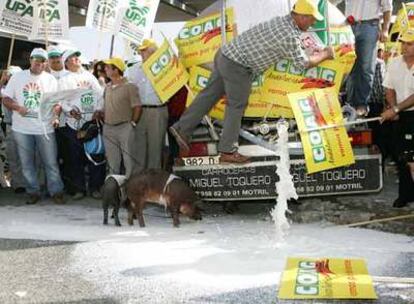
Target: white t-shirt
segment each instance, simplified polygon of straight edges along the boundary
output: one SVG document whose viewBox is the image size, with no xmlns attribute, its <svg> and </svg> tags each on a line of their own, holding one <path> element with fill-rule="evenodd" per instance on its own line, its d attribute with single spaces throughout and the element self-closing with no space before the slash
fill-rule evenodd
<svg viewBox="0 0 414 304">
<path fill-rule="evenodd" d="M 4 95 L 9 97 L 18 103 L 19 105 L 27 108 L 28 112 L 25 116 L 21 116 L 18 112 L 13 111 L 12 118 L 12 130 L 20 133 L 37 135 L 54 132 L 53 125 L 45 125 L 45 130 L 42 125 L 42 124 L 38 118 L 42 94 L 56 92 L 57 90 L 57 81 L 52 75 L 46 72 L 42 72 L 40 75 L 35 75 L 30 72 L 30 70 L 24 70 L 13 75 L 9 81 L 4 91 Z"/>
<path fill-rule="evenodd" d="M 82 69 L 78 72 L 69 72 L 59 80 L 59 90 L 86 89 L 92 89 L 93 94 L 88 93 L 84 94 L 79 98 L 72 100 L 67 104 L 62 104 L 63 111 L 66 115 L 66 123 L 73 129 L 77 130 L 86 122 L 91 120 L 94 112 L 103 108 L 103 89 L 99 84 L 98 80 L 89 72 Z M 81 119 L 77 120 L 70 116 L 69 112 L 76 107 L 81 113 Z"/>
<path fill-rule="evenodd" d="M 345 15 L 347 17 L 352 15 L 356 21 L 364 20 L 379 19 L 380 15 L 384 12 L 388 11 L 392 11 L 392 0 L 345 0 Z M 344 0 L 331 0 L 332 3 L 337 4 L 344 1 Z"/>
<path fill-rule="evenodd" d="M 68 73 L 68 71 L 64 69 L 63 69 L 59 71 L 57 71 L 50 69 L 50 74 L 54 76 L 58 81 Z"/>
<path fill-rule="evenodd" d="M 154 106 L 158 106 L 163 105 L 152 85 L 150 81 L 145 74 L 142 68 L 142 64 L 136 64 L 127 69 L 125 74 L 128 81 L 138 87 L 140 98 L 141 104 L 145 106 L 147 105 Z"/>
<path fill-rule="evenodd" d="M 405 99 L 414 94 L 414 65 L 409 69 L 402 56 L 398 56 L 391 61 L 388 65 L 384 79 L 383 84 L 384 88 L 393 89 L 396 93 L 396 98 L 397 104 L 403 102 Z M 414 110 L 414 106 L 404 111 L 410 111 Z"/>
</svg>

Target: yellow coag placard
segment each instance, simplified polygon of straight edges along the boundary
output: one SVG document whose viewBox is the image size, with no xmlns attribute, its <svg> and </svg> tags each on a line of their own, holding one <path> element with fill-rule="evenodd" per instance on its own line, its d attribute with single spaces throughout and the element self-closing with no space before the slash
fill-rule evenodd
<svg viewBox="0 0 414 304">
<path fill-rule="evenodd" d="M 320 130 L 309 131 L 309 130 L 328 125 L 339 125 L 343 124 L 343 117 L 336 91 L 332 88 L 326 88 L 309 91 L 287 94 L 298 126 L 300 134 L 305 157 L 306 165 L 308 174 L 334 168 L 353 164 L 355 160 L 349 138 L 345 127 L 337 127 Z"/>
<path fill-rule="evenodd" d="M 143 70 L 150 81 L 159 97 L 163 103 L 169 100 L 181 87 L 187 83 L 189 76 L 185 68 L 179 59 L 178 59 L 167 40 L 166 39 L 161 46 L 147 61 L 143 63 Z"/>
<path fill-rule="evenodd" d="M 243 117 L 263 117 L 274 118 L 283 116 L 283 109 L 275 105 L 262 102 L 263 93 L 262 92 L 264 80 L 263 76 L 259 76 L 252 82 L 252 89 L 249 98 L 248 105 L 245 110 Z M 206 87 L 212 71 L 196 66 L 190 68 L 190 73 L 189 86 L 193 94 L 188 94 L 187 101 L 187 108 L 199 92 Z M 210 116 L 217 119 L 222 120 L 224 119 L 224 115 L 226 104 L 225 95 L 212 109 L 209 113 Z"/>
<path fill-rule="evenodd" d="M 326 60 L 316 67 L 313 67 L 303 71 L 296 69 L 290 60 L 285 59 L 281 60 L 269 69 L 264 72 L 265 77 L 263 97 L 264 102 L 275 104 L 284 110 L 284 117 L 289 118 L 293 118 L 293 112 L 291 111 L 289 101 L 287 95 L 290 93 L 307 91 L 308 90 L 318 88 L 333 87 L 338 95 L 345 74 L 354 63 L 356 56 L 353 48 L 336 46 L 335 60 Z"/>
<path fill-rule="evenodd" d="M 208 82 L 209 78 L 211 74 L 211 71 L 197 66 L 192 66 L 189 71 L 189 86 L 191 91 L 187 96 L 186 106 L 188 107 L 192 102 L 198 93 L 205 88 Z M 225 103 L 223 97 L 213 108 L 209 113 L 210 116 L 217 119 L 222 120 L 224 119 L 224 115 Z"/>
<path fill-rule="evenodd" d="M 221 46 L 222 42 L 221 37 L 221 13 L 217 13 L 202 18 L 198 18 L 187 22 L 180 31 L 177 38 L 174 40 L 179 52 L 180 57 L 183 61 L 183 64 L 187 67 L 204 64 L 205 63 L 212 62 L 217 51 Z M 231 8 L 226 9 L 226 41 L 232 40 L 234 35 L 234 15 L 232 7 Z"/>
<path fill-rule="evenodd" d="M 400 35 L 407 30 L 414 27 L 414 18 L 412 18 L 414 14 L 414 4 L 410 3 L 406 4 L 402 3 L 402 7 L 398 12 L 396 19 L 390 30 L 389 39 L 391 39 L 393 34 L 400 33 Z"/>
<path fill-rule="evenodd" d="M 281 299 L 378 299 L 374 289 L 371 276 L 368 273 L 365 261 L 361 259 L 329 258 L 302 258 L 297 257 L 293 258 L 288 258 L 285 271 L 283 272 L 280 284 L 278 297 Z"/>
</svg>

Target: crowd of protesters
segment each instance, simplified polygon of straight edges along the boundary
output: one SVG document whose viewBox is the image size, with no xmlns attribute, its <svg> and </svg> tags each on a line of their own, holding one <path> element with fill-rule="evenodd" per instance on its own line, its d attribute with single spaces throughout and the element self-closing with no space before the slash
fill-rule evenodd
<svg viewBox="0 0 414 304">
<path fill-rule="evenodd" d="M 1 73 L 2 133 L 6 146 L 6 158 L 8 165 L 8 179 L 15 193 L 28 193 L 27 204 L 36 204 L 44 194 L 49 195 L 58 205 L 66 202 L 68 194 L 74 200 L 82 199 L 86 194 L 96 199 L 101 199 L 100 190 L 108 173 L 130 176 L 147 168 L 161 168 L 173 162 L 163 159 L 170 111 L 181 114 L 185 107 L 186 95 L 181 92 L 168 104 L 161 102 L 143 71 L 139 63 L 127 66 L 121 58 L 111 58 L 107 60 L 96 62 L 89 68 L 82 64 L 80 51 L 75 49 L 60 50 L 56 45 L 47 49 L 36 48 L 31 51 L 29 69 L 24 70 L 14 65 Z M 85 94 L 72 94 L 69 99 L 55 104 L 52 109 L 53 117 L 50 123 L 42 123 L 39 117 L 42 94 L 79 90 Z M 89 154 L 81 134 L 86 134 L 93 128 L 97 129 L 97 133 L 103 141 L 103 149 L 93 154 Z M 158 48 L 154 40 L 146 39 L 138 50 L 144 62 Z M 178 156 L 176 148 L 170 156 Z"/>
</svg>

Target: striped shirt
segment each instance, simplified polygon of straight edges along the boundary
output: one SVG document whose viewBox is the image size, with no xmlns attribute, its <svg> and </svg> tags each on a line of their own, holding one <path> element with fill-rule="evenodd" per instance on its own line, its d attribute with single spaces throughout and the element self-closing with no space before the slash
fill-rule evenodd
<svg viewBox="0 0 414 304">
<path fill-rule="evenodd" d="M 281 59 L 288 59 L 292 60 L 295 67 L 301 70 L 305 68 L 309 60 L 308 56 L 306 55 L 304 46 L 300 38 L 301 32 L 290 14 L 282 17 L 275 17 L 265 22 L 256 25 L 235 38 L 230 42 L 222 47 L 222 53 L 228 58 L 252 70 L 253 74 L 260 74 Z"/>
</svg>

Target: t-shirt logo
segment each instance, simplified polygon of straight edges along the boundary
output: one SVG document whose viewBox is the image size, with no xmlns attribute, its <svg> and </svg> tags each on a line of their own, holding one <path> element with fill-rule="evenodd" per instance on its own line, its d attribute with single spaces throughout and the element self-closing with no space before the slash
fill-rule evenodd
<svg viewBox="0 0 414 304">
<path fill-rule="evenodd" d="M 91 89 L 92 87 L 89 81 L 83 80 L 77 82 L 77 87 L 80 88 L 87 89 Z"/>
<path fill-rule="evenodd" d="M 93 96 L 92 91 L 90 91 L 83 94 L 82 94 L 80 99 L 82 112 L 86 113 L 91 112 L 93 112 L 93 106 L 94 100 Z M 77 87 L 79 88 L 88 89 L 92 89 L 92 86 L 89 81 L 82 80 L 77 83 Z"/>
<path fill-rule="evenodd" d="M 38 84 L 36 83 L 29 83 L 25 85 L 23 89 L 24 105 L 28 110 L 27 117 L 35 117 L 39 116 L 37 114 L 40 103 L 41 94 L 41 90 Z"/>
</svg>

